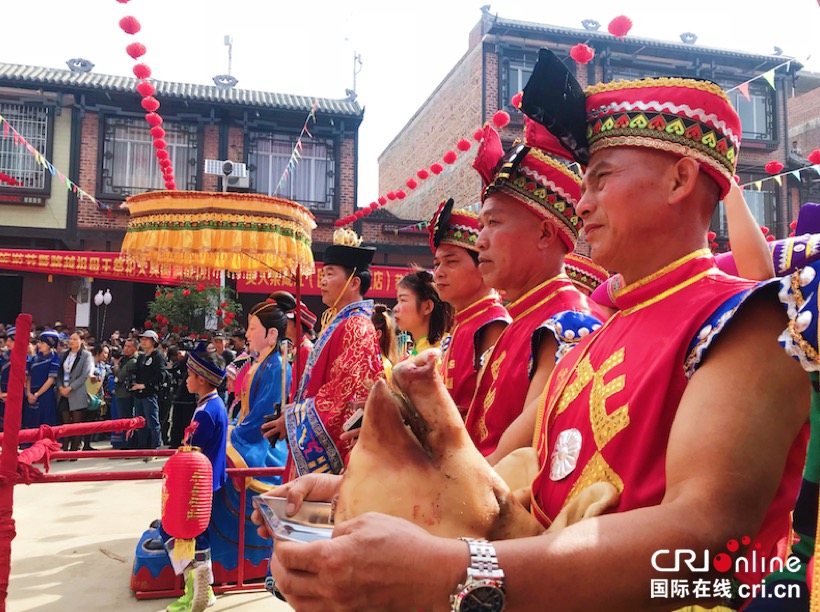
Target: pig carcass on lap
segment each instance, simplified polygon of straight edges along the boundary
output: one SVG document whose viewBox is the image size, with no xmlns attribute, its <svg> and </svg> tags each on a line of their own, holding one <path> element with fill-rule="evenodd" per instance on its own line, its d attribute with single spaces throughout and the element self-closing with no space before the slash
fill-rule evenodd
<svg viewBox="0 0 820 612">
<path fill-rule="evenodd" d="M 343 478 L 334 518 L 337 524 L 371 510 L 407 519 L 438 536 L 501 539 L 530 536 L 544 532 L 539 523 L 513 496 L 508 487 L 473 444 L 458 411 L 437 371 L 438 351 L 428 350 L 397 365 L 393 370 L 392 380 L 405 396 L 392 392 L 383 380 L 377 381 L 367 400 L 363 425 Z"/>
</svg>

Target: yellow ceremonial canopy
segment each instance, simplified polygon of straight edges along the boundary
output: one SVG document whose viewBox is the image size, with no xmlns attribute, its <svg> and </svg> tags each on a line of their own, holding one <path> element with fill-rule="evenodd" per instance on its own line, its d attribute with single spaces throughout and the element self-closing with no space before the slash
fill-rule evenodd
<svg viewBox="0 0 820 612">
<path fill-rule="evenodd" d="M 243 279 L 272 279 L 283 276 L 313 275 L 314 261 L 311 248 L 311 234 L 316 225 L 313 214 L 300 204 L 286 199 L 257 194 L 180 191 L 155 191 L 129 197 L 124 206 L 129 209 L 131 218 L 121 253 L 143 265 L 184 267 L 190 276 L 211 276 L 214 271 L 226 271 L 229 275 Z"/>
</svg>

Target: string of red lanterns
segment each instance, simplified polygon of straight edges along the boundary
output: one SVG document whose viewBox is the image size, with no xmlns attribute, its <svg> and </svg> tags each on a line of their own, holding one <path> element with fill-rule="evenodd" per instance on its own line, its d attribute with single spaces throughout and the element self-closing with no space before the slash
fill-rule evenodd
<svg viewBox="0 0 820 612">
<path fill-rule="evenodd" d="M 169 190 L 176 190 L 172 161 L 167 150 L 167 143 L 164 137 L 166 133 L 165 129 L 161 127 L 163 120 L 159 113 L 160 103 L 154 96 L 156 88 L 154 84 L 148 80 L 151 76 L 151 67 L 138 60 L 148 52 L 144 44 L 135 41 L 126 46 L 126 53 L 137 62 L 133 69 L 133 73 L 139 81 L 136 86 L 136 90 L 142 98 L 141 103 L 142 108 L 146 111 L 145 120 L 151 126 L 150 133 L 152 137 L 156 156 L 163 176 L 165 188 Z M 140 23 L 134 16 L 128 15 L 119 20 L 119 27 L 127 34 L 132 36 L 140 32 L 142 28 Z M 125 4 L 130 0 L 116 0 L 120 3 Z"/>
<path fill-rule="evenodd" d="M 383 194 L 367 206 L 360 208 L 354 213 L 343 218 L 337 220 L 333 223 L 337 227 L 348 225 L 371 214 L 377 209 L 397 200 L 403 200 L 409 194 L 403 188 Z M 411 191 L 419 187 L 421 181 L 426 181 L 431 175 L 440 175 L 446 167 L 437 161 L 433 163 L 427 168 L 420 169 L 412 176 L 406 180 L 404 184 L 407 189 Z M 461 152 L 468 152 L 473 144 L 467 138 L 461 138 L 456 144 L 454 149 L 448 150 L 442 157 L 441 161 L 447 165 L 452 165 L 458 160 L 458 154 L 455 149 Z M 510 116 L 505 110 L 499 110 L 492 116 L 492 122 L 499 130 L 509 124 Z M 483 130 L 479 129 L 473 135 L 473 139 L 477 142 L 481 140 Z"/>
</svg>

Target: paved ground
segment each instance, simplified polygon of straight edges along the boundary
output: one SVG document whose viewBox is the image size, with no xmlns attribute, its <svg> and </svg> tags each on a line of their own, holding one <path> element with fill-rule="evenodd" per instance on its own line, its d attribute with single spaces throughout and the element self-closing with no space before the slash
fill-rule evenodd
<svg viewBox="0 0 820 612">
<path fill-rule="evenodd" d="M 160 515 L 161 480 L 82 483 L 53 483 L 15 486 L 14 516 L 17 534 L 13 541 L 10 585 L 7 607 L 8 612 L 123 611 L 155 612 L 164 610 L 170 599 L 137 601 L 129 587 L 135 547 L 139 537 L 151 521 Z M 140 459 L 84 459 L 76 462 L 52 463 L 52 473 L 71 471 L 87 471 L 162 469 L 162 460 L 146 464 Z M 263 609 L 267 612 L 281 612 L 293 609 L 267 593 L 261 592 L 221 595 L 212 611 Z"/>
</svg>

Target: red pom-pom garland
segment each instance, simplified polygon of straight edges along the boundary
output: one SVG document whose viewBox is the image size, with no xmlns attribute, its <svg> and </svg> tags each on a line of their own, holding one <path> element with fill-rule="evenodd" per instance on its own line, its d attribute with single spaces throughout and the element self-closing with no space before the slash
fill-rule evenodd
<svg viewBox="0 0 820 612">
<path fill-rule="evenodd" d="M 492 118 L 492 122 L 498 129 L 502 129 L 510 123 L 510 114 L 503 110 L 499 110 L 494 114 Z"/>
</svg>

